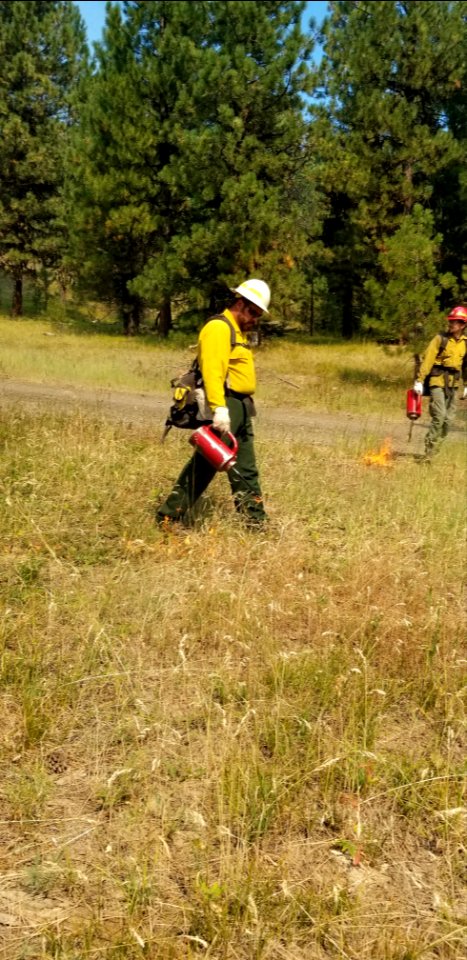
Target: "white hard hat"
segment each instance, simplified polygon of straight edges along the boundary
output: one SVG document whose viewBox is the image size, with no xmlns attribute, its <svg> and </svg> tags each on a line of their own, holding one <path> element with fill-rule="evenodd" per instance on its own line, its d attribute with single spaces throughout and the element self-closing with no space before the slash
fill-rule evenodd
<svg viewBox="0 0 467 960">
<path fill-rule="evenodd" d="M 234 288 L 232 292 L 237 293 L 239 296 L 248 300 L 257 306 L 266 313 L 270 313 L 268 309 L 270 301 L 270 288 L 264 281 L 252 278 L 244 282 L 238 287 Z"/>
</svg>

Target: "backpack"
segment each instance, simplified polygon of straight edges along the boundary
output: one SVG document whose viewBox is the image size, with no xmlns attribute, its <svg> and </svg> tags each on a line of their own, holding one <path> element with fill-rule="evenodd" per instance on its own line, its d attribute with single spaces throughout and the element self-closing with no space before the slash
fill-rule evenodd
<svg viewBox="0 0 467 960">
<path fill-rule="evenodd" d="M 187 372 L 171 380 L 170 383 L 173 390 L 172 402 L 166 421 L 162 441 L 172 427 L 193 430 L 211 421 L 204 419 L 200 412 L 196 395 L 196 391 L 203 388 L 202 373 L 196 356 Z M 231 352 L 237 344 L 236 333 L 232 323 L 221 313 L 208 319 L 220 319 L 228 325 L 230 330 L 230 348 Z"/>
<path fill-rule="evenodd" d="M 430 395 L 429 381 L 433 373 L 434 366 L 438 365 L 435 363 L 432 369 L 423 380 L 423 396 L 429 397 Z M 440 339 L 440 344 L 436 361 L 444 351 L 449 338 L 448 334 L 443 333 L 439 333 Z M 419 372 L 422 361 L 420 355 L 416 354 L 415 357 L 415 379 L 418 379 Z"/>
</svg>

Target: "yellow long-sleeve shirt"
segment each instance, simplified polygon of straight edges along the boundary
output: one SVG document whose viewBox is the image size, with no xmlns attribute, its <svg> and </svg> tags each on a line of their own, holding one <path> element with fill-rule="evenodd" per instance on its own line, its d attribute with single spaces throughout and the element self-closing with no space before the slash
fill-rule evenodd
<svg viewBox="0 0 467 960">
<path fill-rule="evenodd" d="M 442 344 L 441 335 L 437 334 L 430 342 L 423 357 L 422 364 L 420 369 L 419 378 L 422 382 L 429 375 L 434 365 L 438 364 L 445 368 L 447 367 L 457 371 L 463 371 L 464 382 L 467 375 L 465 364 L 465 360 L 467 353 L 467 337 L 463 334 L 458 341 L 452 335 L 448 339 L 446 345 L 440 354 L 441 342 Z M 430 386 L 439 386 L 443 387 L 445 385 L 444 374 L 441 372 L 430 377 L 429 382 Z M 451 387 L 454 382 L 454 376 L 450 374 L 448 386 Z"/>
<path fill-rule="evenodd" d="M 237 392 L 252 395 L 256 388 L 256 378 L 253 355 L 246 338 L 242 333 L 232 313 L 227 309 L 222 313 L 230 322 L 235 331 L 236 346 L 231 351 L 231 331 L 229 325 L 220 319 L 214 318 L 206 323 L 201 331 L 198 342 L 198 358 L 203 378 L 205 392 L 207 401 L 212 410 L 219 406 L 226 406 L 225 385 L 227 380 L 231 389 Z"/>
</svg>

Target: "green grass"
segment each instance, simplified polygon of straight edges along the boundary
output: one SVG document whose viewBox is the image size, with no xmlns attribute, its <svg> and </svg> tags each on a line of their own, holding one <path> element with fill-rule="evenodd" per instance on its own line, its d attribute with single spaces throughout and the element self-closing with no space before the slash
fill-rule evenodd
<svg viewBox="0 0 467 960">
<path fill-rule="evenodd" d="M 141 391 L 168 390 L 170 380 L 178 372 L 180 361 L 183 365 L 183 353 L 179 350 L 170 350 L 144 340 L 130 339 L 111 332 L 93 332 L 90 325 L 87 333 L 83 333 L 82 328 L 41 320 L 27 320 L 15 321 L 0 318 L 0 345 L 1 351 L 0 372 L 3 377 L 58 384 L 77 384 L 83 386 L 118 390 Z"/>
</svg>

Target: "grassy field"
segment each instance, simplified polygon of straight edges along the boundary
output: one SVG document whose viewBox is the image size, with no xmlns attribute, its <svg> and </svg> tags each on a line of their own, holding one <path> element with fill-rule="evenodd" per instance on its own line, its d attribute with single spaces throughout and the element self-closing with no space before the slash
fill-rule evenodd
<svg viewBox="0 0 467 960">
<path fill-rule="evenodd" d="M 175 436 L 161 450 L 149 428 L 136 429 L 74 414 L 25 415 L 19 408 L 0 414 L 0 705 L 1 819 L 0 954 L 6 960 L 184 960 L 201 957 L 227 960 L 464 960 L 467 946 L 466 798 L 465 445 L 456 431 L 431 469 L 401 457 L 382 467 L 365 465 L 361 438 L 347 437 L 344 449 L 258 434 L 257 447 L 272 530 L 254 535 L 233 514 L 226 478 L 216 478 L 193 527 L 166 534 L 153 525 L 153 504 L 169 487 L 187 456 L 186 437 Z M 56 326 L 0 321 L 2 376 L 148 390 L 166 390 L 167 371 L 186 357 L 186 351 L 108 337 L 76 336 Z M 397 413 L 408 357 L 389 358 L 378 346 L 295 346 L 285 343 L 258 353 L 262 397 L 270 407 L 284 403 L 284 380 L 294 381 L 289 402 L 333 411 L 366 390 L 367 409 Z"/>
<path fill-rule="evenodd" d="M 120 390 L 167 393 L 170 379 L 186 369 L 194 355 L 192 345 L 197 341 L 195 336 L 183 346 L 178 339 L 165 345 L 149 336 L 129 339 L 109 331 L 102 324 L 95 327 L 88 323 L 85 329 L 42 320 L 13 321 L 0 316 L 0 375 L 5 377 Z M 365 343 L 304 344 L 275 340 L 265 344 L 257 354 L 257 372 L 261 399 L 272 404 L 291 404 L 295 407 L 364 413 L 384 411 L 388 414 L 399 416 L 404 404 L 405 389 L 413 380 L 413 360 L 408 350 Z"/>
</svg>

